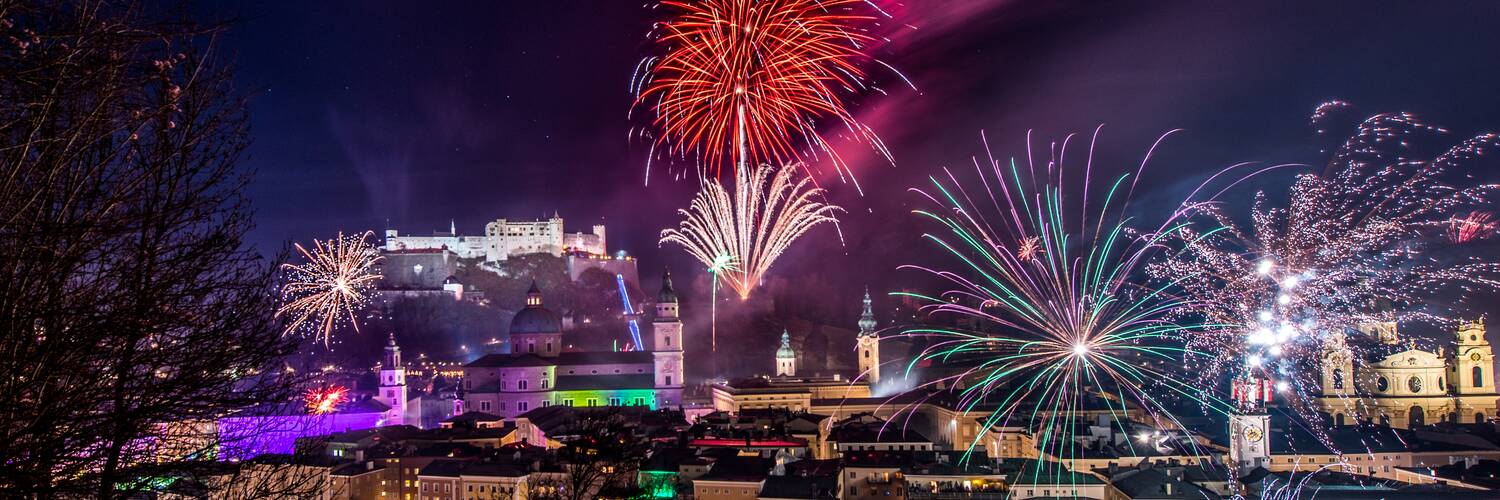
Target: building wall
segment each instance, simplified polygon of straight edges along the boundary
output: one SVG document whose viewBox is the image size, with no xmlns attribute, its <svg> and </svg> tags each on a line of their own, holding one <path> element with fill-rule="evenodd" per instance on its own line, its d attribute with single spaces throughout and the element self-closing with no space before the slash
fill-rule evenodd
<svg viewBox="0 0 1500 500">
<path fill-rule="evenodd" d="M 401 235 L 397 230 L 386 230 L 384 249 L 388 251 L 407 250 L 447 249 L 464 258 L 482 258 L 489 262 L 503 261 L 514 255 L 542 253 L 560 256 L 569 248 L 593 254 L 606 254 L 605 226 L 593 225 L 593 234 L 583 233 L 565 233 L 564 222 L 560 216 L 543 220 L 531 221 L 513 221 L 506 219 L 498 219 L 487 224 L 483 235 L 464 236 L 449 234 L 438 234 L 430 236 Z"/>
<path fill-rule="evenodd" d="M 840 499 L 901 499 L 907 497 L 906 482 L 899 468 L 858 467 L 846 467 L 840 471 Z"/>
<path fill-rule="evenodd" d="M 760 482 L 722 481 L 705 480 L 701 478 L 693 481 L 695 498 L 702 500 L 753 500 L 757 498 Z"/>
</svg>

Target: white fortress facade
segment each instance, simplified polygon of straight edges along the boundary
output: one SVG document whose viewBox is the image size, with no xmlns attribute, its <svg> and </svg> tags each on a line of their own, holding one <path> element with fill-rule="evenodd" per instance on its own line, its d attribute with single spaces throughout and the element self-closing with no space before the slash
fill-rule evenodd
<svg viewBox="0 0 1500 500">
<path fill-rule="evenodd" d="M 393 229 L 386 229 L 384 250 L 390 251 L 446 249 L 463 258 L 482 258 L 488 262 L 504 261 L 513 255 L 542 253 L 560 256 L 572 253 L 582 253 L 592 255 L 606 255 L 606 227 L 602 224 L 593 224 L 591 233 L 567 233 L 564 228 L 564 219 L 555 215 L 548 219 L 532 221 L 498 219 L 487 224 L 483 235 L 459 235 L 452 223 L 448 232 L 436 232 L 430 236 L 403 235 Z"/>
</svg>

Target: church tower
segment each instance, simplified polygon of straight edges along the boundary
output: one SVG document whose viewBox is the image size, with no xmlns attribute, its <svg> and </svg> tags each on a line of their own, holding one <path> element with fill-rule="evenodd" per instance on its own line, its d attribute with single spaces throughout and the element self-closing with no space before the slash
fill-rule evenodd
<svg viewBox="0 0 1500 500">
<path fill-rule="evenodd" d="M 796 375 L 796 354 L 790 344 L 789 332 L 784 330 L 781 340 L 781 344 L 775 355 L 775 365 L 776 363 L 775 375 L 780 376 L 791 377 Z"/>
<path fill-rule="evenodd" d="M 682 344 L 682 324 L 679 314 L 679 301 L 674 289 L 669 270 L 664 270 L 662 285 L 655 306 L 655 315 L 653 323 L 653 353 L 655 372 L 655 385 L 659 408 L 681 403 L 680 399 L 684 380 L 684 356 Z"/>
<path fill-rule="evenodd" d="M 1270 402 L 1271 382 L 1247 373 L 1233 380 L 1231 393 L 1237 407 L 1229 416 L 1230 463 L 1237 475 L 1241 476 L 1258 467 L 1269 467 L 1269 416 L 1265 411 L 1265 403 Z"/>
<path fill-rule="evenodd" d="M 1320 398 L 1322 408 L 1332 417 L 1334 425 L 1340 426 L 1353 424 L 1357 413 L 1355 408 L 1357 383 L 1354 377 L 1353 356 L 1347 344 L 1347 337 L 1343 330 L 1332 332 L 1322 354 L 1321 366 L 1322 370 Z"/>
<path fill-rule="evenodd" d="M 1449 364 L 1448 381 L 1457 398 L 1458 421 L 1464 423 L 1479 423 L 1495 417 L 1497 412 L 1494 359 L 1491 344 L 1486 340 L 1483 319 L 1475 321 L 1462 321 L 1457 328 L 1453 356 Z"/>
<path fill-rule="evenodd" d="M 384 425 L 402 425 L 404 421 L 404 416 L 407 392 L 405 381 L 405 371 L 401 364 L 400 350 L 396 343 L 393 332 L 389 335 L 380 372 L 380 385 L 377 400 L 389 407 L 382 420 Z"/>
<path fill-rule="evenodd" d="M 879 339 L 875 330 L 876 326 L 870 295 L 867 288 L 863 298 L 863 311 L 858 322 L 859 332 L 857 337 L 858 367 L 862 376 L 873 386 L 879 382 L 880 371 Z"/>
<path fill-rule="evenodd" d="M 452 416 L 459 416 L 463 414 L 465 410 L 465 395 L 462 377 L 460 377 L 458 381 L 452 409 Z"/>
</svg>

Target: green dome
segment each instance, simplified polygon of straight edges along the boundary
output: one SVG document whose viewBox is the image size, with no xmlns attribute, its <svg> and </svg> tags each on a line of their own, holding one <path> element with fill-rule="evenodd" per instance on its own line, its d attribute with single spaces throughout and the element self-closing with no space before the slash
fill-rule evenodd
<svg viewBox="0 0 1500 500">
<path fill-rule="evenodd" d="M 781 345 L 776 352 L 776 358 L 781 359 L 795 358 L 796 356 L 790 345 L 789 333 L 785 329 L 781 338 Z"/>
</svg>

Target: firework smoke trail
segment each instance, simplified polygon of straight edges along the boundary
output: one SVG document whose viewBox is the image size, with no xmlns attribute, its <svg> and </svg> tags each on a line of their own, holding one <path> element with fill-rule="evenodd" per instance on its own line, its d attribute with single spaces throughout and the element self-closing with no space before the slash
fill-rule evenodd
<svg viewBox="0 0 1500 500">
<path fill-rule="evenodd" d="M 1141 267 L 1161 246 L 1130 227 L 1124 209 L 1133 175 L 1122 175 L 1096 194 L 1103 204 L 1080 204 L 1091 192 L 1087 182 L 1066 175 L 1067 167 L 1061 163 L 1070 141 L 1051 145 L 1051 159 L 1041 167 L 1030 162 L 1019 168 L 1014 159 L 1004 166 L 987 151 L 988 163 L 975 159 L 976 179 L 964 180 L 945 169 L 945 178 L 933 178 L 930 189 L 912 189 L 935 208 L 914 212 L 936 223 L 940 230 L 923 236 L 960 265 L 950 270 L 905 265 L 941 279 L 950 289 L 934 296 L 901 293 L 924 302 L 927 314 L 953 314 L 983 325 L 974 331 L 942 327 L 908 328 L 902 335 L 934 341 L 908 364 L 908 372 L 924 361 L 967 367 L 923 386 L 941 389 L 929 397 L 954 397 L 960 409 L 984 415 L 977 434 L 967 445 L 971 452 L 995 426 L 1022 426 L 1034 430 L 1039 449 L 1054 467 L 1080 455 L 1083 447 L 1074 438 L 1073 428 L 1088 408 L 1103 409 L 1120 420 L 1134 420 L 1161 429 L 1184 429 L 1169 409 L 1178 397 L 1196 400 L 1209 411 L 1222 413 L 1231 409 L 1226 403 L 1204 394 L 1172 374 L 1152 368 L 1151 363 L 1175 364 L 1185 356 L 1181 341 L 1205 326 L 1171 320 L 1172 311 L 1192 305 L 1174 295 L 1174 283 L 1152 286 L 1141 280 Z M 1092 178 L 1092 142 L 1081 174 L 1082 180 Z M 1161 226 L 1143 234 L 1159 234 L 1177 224 L 1173 213 Z"/>
<path fill-rule="evenodd" d="M 324 241 L 315 240 L 311 252 L 299 243 L 295 247 L 307 262 L 300 264 L 282 264 L 287 278 L 281 289 L 283 305 L 274 313 L 278 317 L 290 317 L 283 334 L 306 329 L 327 346 L 333 330 L 346 321 L 358 332 L 358 325 L 354 312 L 365 305 L 371 286 L 382 277 L 374 272 L 374 267 L 382 258 L 366 239 L 372 234 L 368 232 L 347 236 L 340 232 L 336 238 Z"/>
<path fill-rule="evenodd" d="M 320 415 L 330 413 L 337 410 L 338 405 L 344 401 L 349 389 L 336 385 L 332 386 L 311 388 L 305 392 L 303 397 L 308 413 Z"/>
<path fill-rule="evenodd" d="M 654 110 L 652 152 L 683 157 L 697 155 L 705 169 L 700 176 L 717 179 L 726 165 L 733 170 L 763 163 L 792 164 L 808 159 L 794 137 L 813 154 L 823 149 L 840 176 L 853 179 L 852 173 L 819 130 L 817 118 L 830 117 L 843 125 L 852 139 L 868 143 L 889 161 L 889 152 L 874 132 L 854 118 L 843 97 L 869 87 L 862 65 L 869 60 L 868 46 L 878 40 L 868 29 L 887 15 L 865 0 L 667 0 L 661 4 L 676 12 L 670 19 L 658 24 L 654 38 L 663 53 L 643 60 L 631 82 L 636 106 L 647 106 Z"/>
<path fill-rule="evenodd" d="M 832 221 L 840 208 L 821 201 L 823 190 L 813 186 L 810 178 L 800 175 L 795 167 L 776 168 L 764 164 L 753 170 L 741 169 L 736 173 L 737 181 L 733 194 L 717 181 L 708 181 L 688 207 L 678 211 L 684 218 L 677 229 L 666 229 L 661 234 L 660 244 L 677 244 L 707 267 L 743 300 L 747 298 L 776 260 L 796 240 L 817 225 Z"/>
<path fill-rule="evenodd" d="M 1323 172 L 1298 175 L 1281 204 L 1264 192 L 1257 192 L 1247 225 L 1241 225 L 1218 200 L 1190 201 L 1185 208 L 1189 224 L 1169 228 L 1163 237 L 1175 250 L 1147 268 L 1152 277 L 1178 282 L 1192 306 L 1176 312 L 1205 318 L 1211 326 L 1188 344 L 1207 381 L 1224 374 L 1249 373 L 1266 380 L 1279 380 L 1277 387 L 1314 433 L 1331 446 L 1317 414 L 1323 362 L 1350 363 L 1364 358 L 1359 351 L 1381 339 L 1345 339 L 1352 329 L 1372 337 L 1394 332 L 1396 323 L 1413 320 L 1435 322 L 1449 320 L 1437 298 L 1443 290 L 1469 292 L 1496 287 L 1497 264 L 1479 257 L 1462 257 L 1439 251 L 1450 242 L 1455 213 L 1486 206 L 1495 185 L 1449 185 L 1450 170 L 1495 150 L 1495 134 L 1474 137 L 1433 156 L 1423 154 L 1418 145 L 1442 138 L 1445 131 L 1404 112 L 1370 116 L 1335 150 Z M 1319 107 L 1313 118 L 1321 134 L 1329 131 L 1324 122 L 1351 107 L 1334 101 Z M 1488 223 L 1470 216 L 1477 227 Z"/>
</svg>

